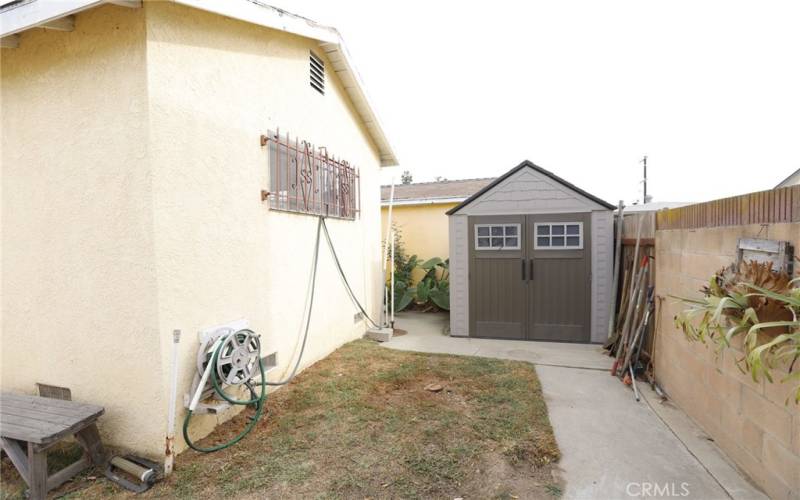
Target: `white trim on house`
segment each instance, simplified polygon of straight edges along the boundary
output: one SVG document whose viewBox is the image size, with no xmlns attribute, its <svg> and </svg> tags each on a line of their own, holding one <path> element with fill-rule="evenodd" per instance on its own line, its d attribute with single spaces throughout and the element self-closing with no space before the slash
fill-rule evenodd
<svg viewBox="0 0 800 500">
<path fill-rule="evenodd" d="M 16 6 L 9 6 L 0 15 L 0 37 L 6 37 L 32 28 L 39 27 L 58 20 L 64 17 L 108 3 L 134 8 L 141 7 L 141 0 L 130 1 L 108 0 L 71 0 L 49 1 L 38 0 Z"/>
<path fill-rule="evenodd" d="M 448 197 L 446 198 L 422 198 L 395 200 L 392 204 L 395 206 L 408 205 L 423 205 L 446 204 L 459 203 L 464 201 L 467 197 Z M 389 200 L 382 200 L 380 205 L 388 207 L 390 205 Z"/>
<path fill-rule="evenodd" d="M 379 152 L 381 166 L 393 166 L 399 164 L 361 79 L 344 44 L 342 37 L 335 28 L 322 25 L 308 19 L 262 3 L 256 0 L 172 0 L 176 3 L 223 16 L 294 34 L 315 40 L 326 54 L 343 87 Z M 141 7 L 141 0 L 65 0 L 55 1 L 37 0 L 0 12 L 0 37 L 13 35 L 28 29 L 35 28 L 73 14 L 108 3 L 130 7 Z M 3 41 L 3 47 L 17 47 L 19 38 L 11 38 Z"/>
</svg>

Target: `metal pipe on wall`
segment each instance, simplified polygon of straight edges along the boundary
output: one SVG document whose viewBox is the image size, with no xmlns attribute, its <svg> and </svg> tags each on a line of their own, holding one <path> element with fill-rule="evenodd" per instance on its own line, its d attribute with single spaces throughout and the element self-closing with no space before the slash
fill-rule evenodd
<svg viewBox="0 0 800 500">
<path fill-rule="evenodd" d="M 175 428 L 177 393 L 178 367 L 178 347 L 181 335 L 181 330 L 177 329 L 173 331 L 172 361 L 171 382 L 171 388 L 168 412 L 168 420 L 165 451 L 164 476 L 171 475 L 173 469 L 175 452 L 174 448 Z"/>
<path fill-rule="evenodd" d="M 612 290 L 610 304 L 610 311 L 607 336 L 610 339 L 614 332 L 616 316 L 616 299 L 619 286 L 619 279 L 622 250 L 622 236 L 624 224 L 624 203 L 621 199 L 618 206 L 617 229 L 615 252 L 615 257 L 613 269 L 613 273 Z"/>
<path fill-rule="evenodd" d="M 386 239 L 384 242 L 382 261 L 382 267 L 381 286 L 384 290 L 384 304 L 381 310 L 382 315 L 381 322 L 381 326 L 386 326 L 389 315 L 389 298 L 391 293 L 393 303 L 394 289 L 394 270 L 393 266 L 394 258 L 394 236 L 392 224 L 392 215 L 394 191 L 394 177 L 392 177 L 391 182 L 389 202 L 389 207 L 387 215 L 387 226 Z M 392 246 L 392 262 L 391 289 L 387 292 L 385 283 L 387 267 L 387 256 L 390 237 Z M 393 321 L 393 308 L 392 310 L 391 320 Z"/>
</svg>

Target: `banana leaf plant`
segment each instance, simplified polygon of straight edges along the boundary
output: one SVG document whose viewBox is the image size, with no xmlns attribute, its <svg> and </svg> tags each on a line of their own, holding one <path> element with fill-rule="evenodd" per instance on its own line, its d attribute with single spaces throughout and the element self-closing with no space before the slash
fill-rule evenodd
<svg viewBox="0 0 800 500">
<path fill-rule="evenodd" d="M 675 317 L 675 325 L 682 330 L 689 341 L 714 342 L 719 351 L 730 348 L 735 337 L 743 334 L 742 345 L 744 357 L 736 361 L 742 371 L 748 371 L 757 383 L 762 377 L 773 383 L 772 371 L 779 366 L 788 366 L 788 376 L 782 378 L 781 382 L 792 380 L 800 381 L 800 372 L 794 370 L 796 361 L 800 356 L 800 322 L 797 317 L 800 312 L 800 277 L 793 280 L 784 272 L 773 270 L 771 262 L 761 263 L 751 261 L 733 265 L 716 273 L 703 290 L 703 299 L 691 299 L 676 297 L 688 307 Z M 795 394 L 795 403 L 800 403 L 800 383 Z"/>
</svg>

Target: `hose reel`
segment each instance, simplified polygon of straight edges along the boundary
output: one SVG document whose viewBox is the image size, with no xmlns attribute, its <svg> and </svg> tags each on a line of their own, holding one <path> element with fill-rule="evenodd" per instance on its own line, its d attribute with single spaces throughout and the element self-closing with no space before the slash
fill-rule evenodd
<svg viewBox="0 0 800 500">
<path fill-rule="evenodd" d="M 198 353 L 197 368 L 192 386 L 193 397 L 187 406 L 189 410 L 183 423 L 183 436 L 188 446 L 197 451 L 204 452 L 212 452 L 226 448 L 238 442 L 251 431 L 262 415 L 266 393 L 266 383 L 259 336 L 254 332 L 246 328 L 235 330 L 231 328 L 221 328 L 205 339 Z M 199 447 L 189 438 L 188 429 L 191 418 L 196 413 L 218 413 L 232 407 L 234 405 L 255 406 L 255 413 L 242 432 L 229 442 L 206 448 Z M 238 400 L 224 391 L 225 387 L 237 387 L 246 385 L 251 399 Z M 260 395 L 253 386 L 256 376 L 260 378 Z M 216 400 L 219 404 L 200 403 L 209 398 Z"/>
<path fill-rule="evenodd" d="M 253 393 L 252 386 L 248 383 L 258 376 L 259 365 L 261 354 L 260 336 L 251 330 L 245 329 L 236 331 L 231 328 L 220 328 L 207 337 L 202 343 L 197 355 L 196 365 L 197 369 L 193 379 L 190 395 L 196 395 L 204 374 L 210 363 L 214 364 L 213 369 L 220 384 L 226 386 L 239 386 L 246 383 Z M 199 401 L 213 400 L 209 402 L 199 402 L 194 410 L 195 414 L 210 413 L 220 413 L 230 408 L 230 404 L 219 394 L 215 391 L 210 377 L 205 379 Z M 219 349 L 218 356 L 214 360 L 214 352 Z M 186 406 L 191 406 L 187 397 Z"/>
<path fill-rule="evenodd" d="M 220 347 L 220 353 L 216 360 L 216 370 L 220 381 L 228 385 L 240 385 L 250 380 L 255 374 L 260 356 L 260 338 L 254 332 L 247 330 L 241 330 L 227 336 Z"/>
</svg>

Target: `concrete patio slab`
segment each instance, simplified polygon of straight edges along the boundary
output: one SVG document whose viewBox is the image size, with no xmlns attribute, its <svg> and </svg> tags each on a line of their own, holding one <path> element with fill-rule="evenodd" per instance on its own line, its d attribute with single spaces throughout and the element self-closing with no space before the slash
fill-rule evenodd
<svg viewBox="0 0 800 500">
<path fill-rule="evenodd" d="M 401 313 L 397 316 L 396 327 L 409 332 L 381 345 L 389 348 L 422 352 L 460 354 L 527 361 L 536 365 L 556 438 L 562 453 L 561 467 L 566 483 L 564 498 L 576 499 L 657 498 L 675 497 L 705 499 L 762 499 L 766 497 L 746 480 L 713 443 L 702 438 L 703 434 L 678 408 L 664 404 L 646 387 L 642 387 L 645 398 L 637 403 L 629 389 L 607 373 L 612 361 L 595 345 L 460 338 L 446 336 L 443 332 L 449 319 L 446 314 Z"/>
<path fill-rule="evenodd" d="M 393 338 L 384 346 L 396 349 L 423 352 L 469 355 L 526 361 L 539 365 L 568 366 L 587 369 L 610 370 L 611 359 L 601 355 L 602 351 L 599 345 L 579 344 L 571 344 L 552 342 L 532 342 L 513 340 L 482 339 L 450 337 L 443 333 L 449 322 L 448 314 L 428 314 L 407 312 L 397 314 L 395 327 L 408 331 L 408 335 Z"/>
</svg>

